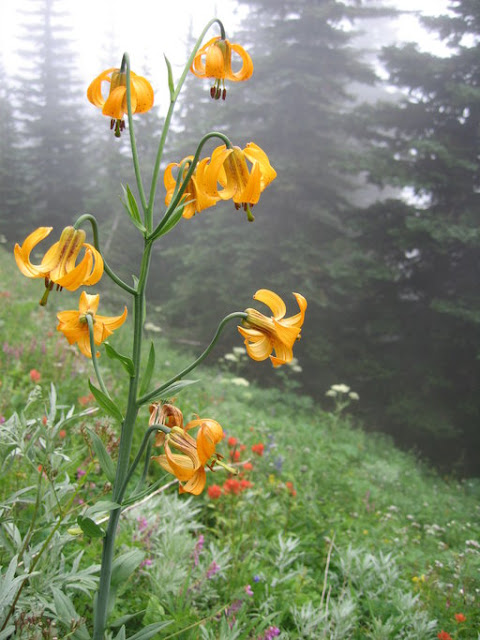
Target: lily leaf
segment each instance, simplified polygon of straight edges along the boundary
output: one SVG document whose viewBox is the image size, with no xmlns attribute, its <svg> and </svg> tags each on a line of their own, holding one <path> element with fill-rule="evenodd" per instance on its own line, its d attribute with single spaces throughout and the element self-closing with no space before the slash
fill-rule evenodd
<svg viewBox="0 0 480 640">
<path fill-rule="evenodd" d="M 83 515 L 88 518 L 89 518 L 95 514 L 99 513 L 103 513 L 108 512 L 120 508 L 121 506 L 120 504 L 113 501 L 105 500 L 100 500 L 88 508 Z"/>
<path fill-rule="evenodd" d="M 123 418 L 122 414 L 120 410 L 114 402 L 99 389 L 97 388 L 89 381 L 89 387 L 97 402 L 102 409 L 109 415 L 115 418 L 117 421 L 122 422 Z"/>
<path fill-rule="evenodd" d="M 94 522 L 91 518 L 79 515 L 77 518 L 77 522 L 80 527 L 86 536 L 93 538 L 102 538 L 105 536 L 105 532 L 99 525 Z"/>
<path fill-rule="evenodd" d="M 150 347 L 147 363 L 142 379 L 140 387 L 140 396 L 144 395 L 147 391 L 149 387 L 153 373 L 155 364 L 155 348 L 152 340 Z"/>
<path fill-rule="evenodd" d="M 171 64 L 167 57 L 166 57 L 164 53 L 164 56 L 167 67 L 168 75 L 168 83 L 170 95 L 170 98 L 173 98 L 174 94 L 174 85 L 172 69 Z"/>
<path fill-rule="evenodd" d="M 117 557 L 113 562 L 111 582 L 112 586 L 118 585 L 125 582 L 141 563 L 144 558 L 145 554 L 144 552 L 138 549 L 132 549 Z"/>
<path fill-rule="evenodd" d="M 117 359 L 122 365 L 130 377 L 134 377 L 135 374 L 133 361 L 128 357 L 117 352 L 115 348 L 107 342 L 103 342 L 105 347 L 107 356 L 111 359 Z"/>
<path fill-rule="evenodd" d="M 122 188 L 124 196 L 124 200 L 122 202 L 134 225 L 143 233 L 145 233 L 146 229 L 142 222 L 140 215 L 139 209 L 134 196 L 130 189 L 128 185 L 125 188 L 122 184 Z"/>
<path fill-rule="evenodd" d="M 156 394 L 149 399 L 149 402 L 155 398 L 159 398 L 166 399 L 171 397 L 185 388 L 199 382 L 198 380 L 180 380 L 175 382 L 174 382 L 164 389 L 160 389 Z"/>
<path fill-rule="evenodd" d="M 145 627 L 145 628 L 131 636 L 128 640 L 149 640 L 155 636 L 159 630 L 171 624 L 171 621 L 163 621 L 161 622 L 153 623 Z"/>
<path fill-rule="evenodd" d="M 114 464 L 110 456 L 105 448 L 103 443 L 100 437 L 96 433 L 89 429 L 87 430 L 92 442 L 92 446 L 97 457 L 100 465 L 108 480 L 113 484 L 115 477 L 115 469 Z"/>
</svg>

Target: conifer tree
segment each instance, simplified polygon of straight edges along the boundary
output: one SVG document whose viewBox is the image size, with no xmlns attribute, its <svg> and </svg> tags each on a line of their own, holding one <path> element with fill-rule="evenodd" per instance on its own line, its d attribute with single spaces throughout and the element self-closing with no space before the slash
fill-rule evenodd
<svg viewBox="0 0 480 640">
<path fill-rule="evenodd" d="M 22 55 L 22 63 L 17 76 L 17 88 L 14 95 L 16 107 L 16 113 L 23 142 L 21 146 L 23 172 L 22 181 L 26 189 L 27 206 L 24 213 L 24 220 L 44 221 L 47 211 L 49 220 L 60 225 L 71 219 L 72 213 L 82 209 L 84 166 L 81 95 L 82 89 L 78 81 L 72 44 L 70 15 L 65 11 L 65 4 L 55 0 L 28 0 L 20 11 L 23 16 L 22 50 L 18 52 Z"/>
<path fill-rule="evenodd" d="M 365 163 L 372 182 L 404 189 L 405 198 L 380 203 L 357 215 L 358 244 L 362 257 L 357 266 L 360 280 L 356 306 L 359 327 L 363 327 L 367 340 L 362 350 L 375 364 L 369 384 L 374 383 L 384 401 L 391 428 L 400 438 L 406 435 L 438 459 L 439 449 L 445 463 L 451 464 L 465 455 L 469 471 L 475 463 L 471 452 L 478 450 L 480 409 L 477 398 L 480 375 L 478 348 L 480 341 L 480 162 L 478 153 L 480 137 L 480 3 L 465 0 L 451 1 L 449 15 L 424 20 L 450 47 L 450 54 L 442 58 L 420 50 L 413 44 L 387 48 L 383 54 L 390 82 L 401 89 L 406 97 L 398 104 L 385 104 L 365 111 L 364 118 L 359 117 L 357 134 L 373 141 L 373 150 Z"/>
</svg>

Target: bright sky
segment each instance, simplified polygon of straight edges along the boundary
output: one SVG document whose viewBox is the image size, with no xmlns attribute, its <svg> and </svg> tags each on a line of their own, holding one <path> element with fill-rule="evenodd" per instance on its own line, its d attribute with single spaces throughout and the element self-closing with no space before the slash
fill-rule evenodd
<svg viewBox="0 0 480 640">
<path fill-rule="evenodd" d="M 185 43 L 190 29 L 196 37 L 211 17 L 218 17 L 223 20 L 229 38 L 234 39 L 237 27 L 247 12 L 244 4 L 240 10 L 234 0 L 178 0 L 117 0 L 113 2 L 98 0 L 62 0 L 55 5 L 72 16 L 68 26 L 72 26 L 80 69 L 86 85 L 107 66 L 118 66 L 124 51 L 129 52 L 133 70 L 142 76 L 145 66 L 156 92 L 166 87 L 166 74 L 163 53 L 171 60 L 176 78 L 187 58 Z M 32 2 L 25 3 L 20 0 L 0 0 L 0 53 L 8 75 L 13 75 L 18 59 L 15 54 L 16 50 L 24 44 L 17 40 L 24 18 L 19 11 L 20 6 L 32 6 Z M 404 15 L 394 20 L 398 39 L 411 40 L 421 43 L 422 48 L 431 50 L 440 55 L 445 52 L 444 46 L 420 28 L 415 15 Z M 445 13 L 449 0 L 383 0 L 404 11 L 419 11 L 429 14 Z M 219 32 L 214 26 L 211 32 L 212 37 Z M 379 0 L 371 0 L 373 5 L 377 5 Z"/>
<path fill-rule="evenodd" d="M 119 0 L 112 2 L 97 0 L 63 0 L 55 3 L 56 9 L 72 14 L 67 26 L 71 27 L 80 67 L 87 84 L 107 66 L 119 66 L 123 52 L 129 52 L 133 71 L 142 75 L 147 63 L 149 78 L 158 78 L 157 83 L 153 82 L 155 91 L 166 84 L 166 69 L 163 54 L 167 55 L 174 68 L 174 75 L 178 76 L 187 58 L 185 43 L 190 29 L 196 38 L 207 22 L 215 16 L 224 22 L 228 37 L 234 40 L 236 28 L 245 12 L 238 9 L 235 0 L 181 0 L 177 2 L 161 0 Z M 20 25 L 26 20 L 19 11 L 20 6 L 32 7 L 32 3 L 15 0 L 0 0 L 0 51 L 9 75 L 18 63 L 15 51 L 24 44 L 17 39 L 22 30 Z M 212 26 L 210 38 L 218 34 L 218 27 Z"/>
</svg>

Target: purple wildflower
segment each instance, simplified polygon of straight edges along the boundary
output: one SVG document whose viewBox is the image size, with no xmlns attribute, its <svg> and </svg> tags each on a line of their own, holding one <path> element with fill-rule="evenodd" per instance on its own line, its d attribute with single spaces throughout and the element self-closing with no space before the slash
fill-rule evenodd
<svg viewBox="0 0 480 640">
<path fill-rule="evenodd" d="M 254 594 L 250 584 L 249 584 L 244 587 L 244 589 L 245 591 L 248 596 L 253 596 Z"/>
<path fill-rule="evenodd" d="M 253 577 L 254 584 L 255 583 L 257 583 L 261 581 L 261 578 L 258 574 Z"/>
<path fill-rule="evenodd" d="M 207 579 L 211 579 L 214 575 L 220 571 L 220 566 L 214 561 L 213 560 L 209 567 L 206 574 Z"/>
<path fill-rule="evenodd" d="M 197 566 L 199 561 L 199 556 L 203 548 L 205 539 L 204 538 L 203 534 L 200 534 L 199 536 L 193 552 L 194 560 L 194 565 Z"/>
</svg>

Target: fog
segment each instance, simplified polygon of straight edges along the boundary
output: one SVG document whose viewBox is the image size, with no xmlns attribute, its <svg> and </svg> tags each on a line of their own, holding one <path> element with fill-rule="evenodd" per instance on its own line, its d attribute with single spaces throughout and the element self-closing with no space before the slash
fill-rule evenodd
<svg viewBox="0 0 480 640">
<path fill-rule="evenodd" d="M 250 81 L 229 84 L 226 101 L 211 101 L 208 82 L 189 75 L 175 112 L 162 167 L 194 153 L 200 138 L 211 129 L 226 133 L 239 147 L 253 141 L 266 151 L 278 175 L 254 208 L 255 223 L 227 203 L 183 221 L 157 244 L 149 290 L 152 321 L 177 343 L 197 349 L 209 340 L 223 315 L 250 306 L 253 293 L 260 288 L 274 289 L 286 300 L 289 316 L 297 312 L 291 291 L 299 291 L 308 299 L 307 319 L 295 352 L 302 370 L 286 377 L 266 363 L 241 365 L 241 375 L 269 386 L 295 386 L 326 408 L 325 392 L 335 383 L 349 384 L 361 397 L 352 410 L 366 430 L 389 433 L 402 447 L 415 449 L 446 471 L 477 474 L 479 357 L 480 298 L 478 294 L 480 183 L 478 136 L 480 124 L 480 9 L 465 0 L 441 3 L 310 0 L 258 0 L 218 3 L 228 39 L 243 46 L 254 59 L 255 71 Z M 123 51 L 129 51 L 133 71 L 150 79 L 155 92 L 155 108 L 134 118 L 144 180 L 148 185 L 168 103 L 166 54 L 178 79 L 196 38 L 216 10 L 215 1 L 182 2 L 182 13 L 163 2 L 114 3 L 69 3 L 56 0 L 6 1 L 0 5 L 2 83 L 0 104 L 4 133 L 0 141 L 1 230 L 8 251 L 37 226 L 65 227 L 86 211 L 98 218 L 103 252 L 125 280 L 137 271 L 142 241 L 120 204 L 121 184 L 135 186 L 127 134 L 116 140 L 109 128 L 109 121 L 85 99 L 87 86 L 103 69 L 119 66 Z M 233 333 L 218 346 L 218 359 L 239 341 Z M 162 176 L 154 214 L 159 218 L 165 205 Z M 113 301 L 118 294 L 104 281 L 101 291 Z M 411 12 L 421 4 L 423 17 Z"/>
</svg>

